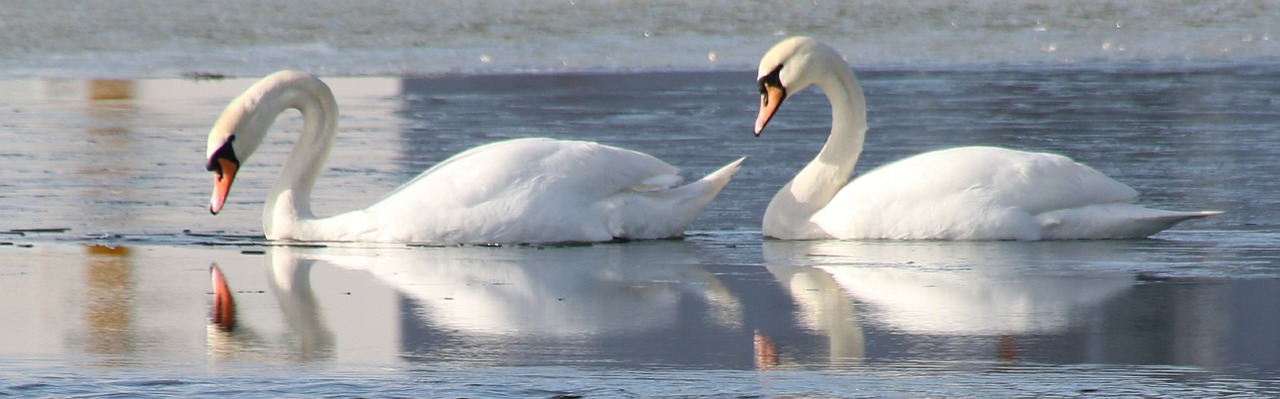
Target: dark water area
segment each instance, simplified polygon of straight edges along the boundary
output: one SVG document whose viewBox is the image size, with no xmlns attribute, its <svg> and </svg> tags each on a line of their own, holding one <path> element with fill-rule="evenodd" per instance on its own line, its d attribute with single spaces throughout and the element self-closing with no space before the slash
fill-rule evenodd
<svg viewBox="0 0 1280 399">
<path fill-rule="evenodd" d="M 253 81 L 24 81 L 3 83 L 0 175 L 0 318 L 13 321 L 0 328 L 0 394 L 19 396 L 224 396 L 626 397 L 885 396 L 1273 396 L 1280 393 L 1280 250 L 1280 182 L 1279 126 L 1280 70 L 1264 66 L 1151 68 L 1137 67 L 858 71 L 869 102 L 869 132 L 859 171 L 921 152 L 963 145 L 990 145 L 1065 154 L 1136 188 L 1145 205 L 1166 209 L 1227 211 L 1221 216 L 1186 223 L 1147 240 L 1059 242 L 781 242 L 761 240 L 758 224 L 769 199 L 821 146 L 829 130 L 829 105 L 814 91 L 791 98 L 761 138 L 751 136 L 758 97 L 751 72 L 666 72 L 530 75 L 449 75 L 394 78 L 324 78 L 333 86 L 343 113 L 337 144 L 316 189 L 316 213 L 327 214 L 366 205 L 452 153 L 495 140 L 534 136 L 592 140 L 654 154 L 696 178 L 744 154 L 749 160 L 682 240 L 560 246 L 406 248 L 402 246 L 280 247 L 261 241 L 261 204 L 301 123 L 287 115 L 243 171 L 227 208 L 216 217 L 206 212 L 210 177 L 203 167 L 205 135 L 223 105 Z M 210 322 L 209 266 L 223 269 L 237 298 L 238 328 L 226 332 Z"/>
</svg>

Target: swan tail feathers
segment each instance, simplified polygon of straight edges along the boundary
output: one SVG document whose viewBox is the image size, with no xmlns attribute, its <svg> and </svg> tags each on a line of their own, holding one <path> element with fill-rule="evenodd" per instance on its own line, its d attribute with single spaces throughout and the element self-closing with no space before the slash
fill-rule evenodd
<svg viewBox="0 0 1280 399">
<path fill-rule="evenodd" d="M 739 170 L 746 157 L 742 157 L 698 180 L 666 192 L 656 193 L 665 198 L 665 202 L 674 208 L 686 210 L 688 214 L 686 225 L 692 223 L 694 218 L 717 196 Z"/>
<path fill-rule="evenodd" d="M 714 198 L 728 183 L 732 178 L 740 169 L 741 165 L 747 158 L 744 156 L 717 170 L 709 174 L 695 183 L 706 183 L 708 186 L 705 192 L 709 194 L 710 198 L 707 198 L 707 202 Z"/>
<path fill-rule="evenodd" d="M 1224 213 L 1223 211 L 1205 211 L 1185 212 L 1163 211 L 1168 213 L 1141 220 L 1151 226 L 1151 232 L 1142 237 L 1149 236 L 1172 227 L 1185 221 L 1218 215 Z"/>
<path fill-rule="evenodd" d="M 1049 212 L 1035 216 L 1043 231 L 1043 239 L 1136 239 L 1145 238 L 1170 228 L 1184 221 L 1219 215 L 1223 211 L 1199 211 L 1191 212 L 1171 211 L 1147 208 L 1132 204 L 1101 204 Z"/>
<path fill-rule="evenodd" d="M 676 197 L 680 199 L 680 207 L 692 208 L 692 214 L 688 219 L 688 224 L 692 223 L 694 218 L 717 196 L 739 170 L 746 157 L 744 156 L 694 182 L 675 190 L 684 192 Z"/>
<path fill-rule="evenodd" d="M 696 181 L 673 189 L 658 191 L 633 192 L 628 196 L 616 199 L 628 204 L 614 208 L 626 211 L 613 216 L 610 227 L 615 238 L 636 239 L 655 239 L 681 236 L 703 210 L 715 198 L 739 170 L 746 157 L 742 157 Z"/>
</svg>

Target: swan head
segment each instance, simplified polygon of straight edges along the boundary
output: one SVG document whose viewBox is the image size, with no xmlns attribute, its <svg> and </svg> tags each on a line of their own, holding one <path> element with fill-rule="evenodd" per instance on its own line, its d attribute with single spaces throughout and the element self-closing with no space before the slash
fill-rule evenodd
<svg viewBox="0 0 1280 399">
<path fill-rule="evenodd" d="M 221 209 L 224 204 L 241 162 L 236 150 L 236 135 L 229 134 L 211 134 L 209 141 L 209 153 L 206 169 L 214 174 L 214 188 L 209 207 L 210 213 L 216 215 Z"/>
<path fill-rule="evenodd" d="M 214 173 L 214 192 L 209 202 L 209 213 L 217 216 L 226 201 L 240 165 L 259 147 L 279 112 L 259 111 L 260 107 L 275 101 L 276 93 L 290 82 L 308 78 L 315 79 L 311 74 L 283 70 L 267 77 L 256 83 L 229 104 L 220 116 L 209 133 L 209 144 L 206 148 L 207 163 L 204 168 Z"/>
<path fill-rule="evenodd" d="M 208 138 L 207 147 L 207 170 L 214 173 L 214 188 L 209 207 L 211 214 L 217 214 L 224 204 L 242 161 L 248 158 L 262 142 L 263 134 L 247 134 L 251 132 L 246 127 L 246 113 L 251 113 L 252 107 L 243 106 L 243 96 L 230 104 L 215 124 Z"/>
<path fill-rule="evenodd" d="M 215 183 L 210 205 L 210 213 L 217 214 L 224 204 L 241 163 L 249 158 L 263 142 L 266 134 L 278 114 L 284 109 L 292 106 L 294 99 L 286 89 L 301 83 L 320 81 L 309 73 L 287 70 L 274 73 L 259 81 L 231 102 L 216 121 L 208 137 L 207 148 L 207 170 L 214 173 Z"/>
<path fill-rule="evenodd" d="M 754 131 L 755 135 L 759 136 L 778 109 L 782 102 L 792 95 L 816 83 L 824 70 L 833 62 L 843 64 L 843 60 L 835 50 L 817 40 L 807 37 L 799 36 L 786 39 L 773 46 L 762 58 L 758 72 L 758 82 L 761 98 L 760 108 Z"/>
</svg>

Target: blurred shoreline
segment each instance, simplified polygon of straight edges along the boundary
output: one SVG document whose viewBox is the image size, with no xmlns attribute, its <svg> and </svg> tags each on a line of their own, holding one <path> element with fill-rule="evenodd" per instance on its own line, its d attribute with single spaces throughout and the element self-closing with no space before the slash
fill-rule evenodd
<svg viewBox="0 0 1280 399">
<path fill-rule="evenodd" d="M 831 44 L 848 57 L 856 69 L 1051 68 L 1177 68 L 1280 63 L 1274 15 L 1280 15 L 1280 2 L 1208 2 L 1190 6 L 1159 1 L 1103 2 L 1013 1 L 834 2 L 732 1 L 635 3 L 626 1 L 482 1 L 461 3 L 401 1 L 366 2 L 305 0 L 286 3 L 239 0 L 197 3 L 136 0 L 101 2 L 19 0 L 0 3 L 0 79 L 127 78 L 172 78 L 194 73 L 254 78 L 287 67 L 332 76 L 417 76 L 443 74 L 477 75 L 581 72 L 610 73 L 645 71 L 753 71 L 758 57 L 782 36 L 811 35 Z"/>
</svg>

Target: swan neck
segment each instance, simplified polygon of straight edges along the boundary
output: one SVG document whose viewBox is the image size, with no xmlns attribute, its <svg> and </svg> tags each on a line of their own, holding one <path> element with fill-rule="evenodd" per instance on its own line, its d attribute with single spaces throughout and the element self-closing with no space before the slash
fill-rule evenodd
<svg viewBox="0 0 1280 399">
<path fill-rule="evenodd" d="M 822 238 L 822 234 L 810 220 L 812 216 L 825 207 L 848 182 L 862 150 L 867 127 L 865 101 L 861 88 L 843 60 L 837 62 L 814 84 L 825 93 L 832 107 L 832 123 L 831 132 L 825 144 L 816 157 L 774 196 L 766 212 L 762 230 L 766 236 L 785 239 L 799 239 Z"/>
<path fill-rule="evenodd" d="M 817 84 L 827 96 L 832 108 L 832 123 L 831 132 L 824 146 L 814 161 L 826 165 L 840 169 L 844 173 L 845 181 L 850 176 L 863 148 L 867 128 L 865 99 L 860 87 L 852 73 L 846 67 L 839 69 L 826 80 Z"/>
<path fill-rule="evenodd" d="M 825 206 L 849 180 L 862 150 L 867 128 L 865 102 L 861 88 L 845 64 L 840 62 L 840 67 L 832 68 L 832 72 L 822 75 L 826 78 L 815 83 L 825 93 L 832 107 L 832 125 L 829 137 L 817 156 L 800 172 L 792 182 L 792 189 L 806 191 L 801 196 L 815 212 Z"/>
<path fill-rule="evenodd" d="M 282 85 L 279 91 L 266 92 L 261 104 L 271 104 L 266 111 L 272 120 L 289 109 L 297 109 L 303 117 L 302 132 L 287 158 L 280 176 L 269 194 L 264 212 L 264 232 L 268 238 L 293 236 L 298 224 L 316 219 L 311 209 L 310 199 L 314 185 L 326 161 L 335 140 L 338 110 L 336 102 L 328 88 L 317 80 L 313 82 L 303 81 L 297 85 Z"/>
</svg>

